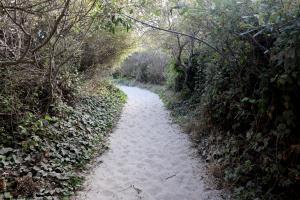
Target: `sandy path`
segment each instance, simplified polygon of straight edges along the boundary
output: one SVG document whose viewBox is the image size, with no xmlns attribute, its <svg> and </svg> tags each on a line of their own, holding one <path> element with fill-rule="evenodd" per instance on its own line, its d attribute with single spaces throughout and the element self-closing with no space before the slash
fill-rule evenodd
<svg viewBox="0 0 300 200">
<path fill-rule="evenodd" d="M 110 139 L 110 149 L 99 158 L 101 162 L 87 178 L 84 191 L 80 192 L 76 199 L 89 200 L 195 200 L 218 199 L 217 192 L 207 189 L 202 178 L 206 174 L 201 170 L 202 164 L 193 156 L 196 152 L 190 148 L 190 142 L 187 135 L 180 132 L 180 128 L 176 125 L 171 123 L 169 113 L 164 107 L 158 96 L 148 91 L 137 88 L 121 86 L 120 88 L 128 95 L 128 101 L 124 108 L 121 118 Z"/>
</svg>

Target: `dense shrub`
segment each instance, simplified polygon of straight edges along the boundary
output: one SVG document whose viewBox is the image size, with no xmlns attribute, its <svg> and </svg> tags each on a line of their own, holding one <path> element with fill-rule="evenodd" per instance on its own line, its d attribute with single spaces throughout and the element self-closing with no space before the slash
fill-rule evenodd
<svg viewBox="0 0 300 200">
<path fill-rule="evenodd" d="M 185 64 L 197 69 L 195 74 L 185 84 L 191 83 L 194 87 L 183 100 L 169 105 L 180 115 L 185 115 L 194 135 L 198 135 L 199 146 L 201 153 L 206 159 L 216 163 L 223 171 L 223 178 L 234 191 L 234 199 L 299 199 L 300 175 L 300 145 L 299 129 L 300 111 L 299 107 L 300 95 L 300 33 L 299 8 L 296 2 L 290 1 L 261 1 L 257 2 L 241 1 L 214 1 L 213 7 L 206 9 L 205 16 L 192 13 L 183 15 L 183 21 L 198 19 L 201 25 L 201 19 L 211 19 L 203 31 L 207 36 L 208 41 L 219 49 L 220 53 L 201 45 L 193 49 L 193 54 L 184 54 L 181 59 Z M 176 62 L 170 68 L 168 83 L 173 84 L 171 88 L 176 88 L 176 84 L 182 83 L 182 73 L 176 75 L 178 66 Z M 199 9 L 207 8 L 210 4 L 199 4 Z"/>
<path fill-rule="evenodd" d="M 111 14 L 114 10 L 114 5 L 108 3 L 104 4 L 96 1 L 59 1 L 61 0 L 39 2 L 34 0 L 23 0 L 14 2 L 5 0 L 1 1 L 0 8 L 1 15 L 0 22 L 0 38 L 1 42 L 0 53 L 0 126 L 11 134 L 17 134 L 16 127 L 22 120 L 24 113 L 30 112 L 35 115 L 54 114 L 53 109 L 60 101 L 72 104 L 77 94 L 79 87 L 87 80 L 104 75 L 126 51 L 131 45 L 130 35 L 126 22 L 120 24 L 121 18 L 116 22 L 111 18 Z M 115 34 L 111 31 L 112 27 L 119 31 Z"/>
<path fill-rule="evenodd" d="M 166 54 L 160 51 L 150 50 L 147 51 L 139 52 L 133 54 L 126 59 L 123 63 L 120 70 L 120 75 L 127 78 L 134 79 L 137 81 L 155 84 L 162 84 L 165 80 L 165 69 L 168 63 L 169 58 Z"/>
</svg>

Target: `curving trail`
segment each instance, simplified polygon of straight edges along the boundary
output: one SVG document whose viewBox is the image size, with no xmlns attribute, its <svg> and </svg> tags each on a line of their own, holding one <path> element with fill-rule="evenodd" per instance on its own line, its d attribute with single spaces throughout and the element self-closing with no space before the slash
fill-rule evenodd
<svg viewBox="0 0 300 200">
<path fill-rule="evenodd" d="M 191 200 L 222 199 L 218 197 L 218 191 L 210 190 L 205 184 L 203 179 L 206 175 L 203 169 L 201 162 L 195 157 L 196 153 L 190 146 L 191 145 L 187 135 L 182 133 L 177 125 L 171 123 L 169 113 L 165 108 L 157 95 L 146 90 L 133 87 L 119 86 L 128 96 L 128 100 L 125 106 L 120 120 L 110 138 L 110 149 L 99 158 L 101 162 L 87 178 L 84 190 L 78 193 L 76 199 L 87 200 Z"/>
</svg>

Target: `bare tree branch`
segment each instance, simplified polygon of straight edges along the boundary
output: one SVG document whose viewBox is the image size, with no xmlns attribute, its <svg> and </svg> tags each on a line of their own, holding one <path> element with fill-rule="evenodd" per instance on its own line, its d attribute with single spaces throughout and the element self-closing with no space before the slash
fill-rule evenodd
<svg viewBox="0 0 300 200">
<path fill-rule="evenodd" d="M 33 52 L 35 52 L 41 48 L 48 43 L 55 33 L 57 29 L 60 22 L 64 16 L 67 9 L 68 9 L 70 2 L 70 0 L 67 0 L 63 9 L 56 21 L 53 28 L 52 29 L 50 33 L 46 39 L 44 39 L 44 40 L 40 45 L 33 49 Z"/>
</svg>

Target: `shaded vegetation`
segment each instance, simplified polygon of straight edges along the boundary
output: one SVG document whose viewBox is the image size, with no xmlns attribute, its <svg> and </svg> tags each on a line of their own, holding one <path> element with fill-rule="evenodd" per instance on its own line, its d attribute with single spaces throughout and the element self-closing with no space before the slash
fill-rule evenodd
<svg viewBox="0 0 300 200">
<path fill-rule="evenodd" d="M 120 69 L 116 72 L 114 74 L 115 77 L 125 77 L 128 79 L 134 79 L 139 82 L 142 82 L 156 84 L 163 84 L 165 80 L 165 74 L 164 72 L 169 59 L 169 56 L 161 51 L 153 50 L 146 50 L 148 51 L 137 52 L 129 56 L 122 64 Z"/>
<path fill-rule="evenodd" d="M 3 0 L 0 4 L 0 176 L 0 199 L 32 198 L 37 199 L 56 199 L 70 196 L 80 185 L 83 179 L 77 173 L 95 156 L 106 148 L 103 140 L 112 127 L 117 118 L 124 100 L 124 95 L 113 86 L 103 81 L 119 61 L 134 45 L 128 26 L 125 22 L 116 21 L 111 17 L 117 8 L 113 2 L 56 0 L 50 1 L 26 0 L 7 1 Z M 117 29 L 118 33 L 114 34 Z"/>
<path fill-rule="evenodd" d="M 15 144 L 13 148 L 9 147 L 12 138 L 6 136 L 4 132 L 0 132 L 2 141 L 1 144 L 6 148 L 1 148 L 0 155 L 0 173 L 2 173 L 0 198 L 16 197 L 43 198 L 49 197 L 53 198 L 70 196 L 81 184 L 83 177 L 79 176 L 77 171 L 83 167 L 93 158 L 106 149 L 105 142 L 105 137 L 112 128 L 114 124 L 122 106 L 125 101 L 125 95 L 113 86 L 107 83 L 98 85 L 93 95 L 88 96 L 84 95 L 80 96 L 73 106 L 62 104 L 55 108 L 57 113 L 55 116 L 44 115 L 41 119 L 29 113 L 25 115 L 22 121 L 18 126 L 19 133 L 14 140 Z"/>
</svg>

